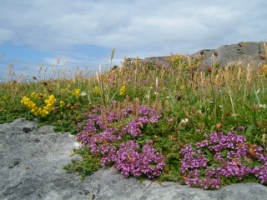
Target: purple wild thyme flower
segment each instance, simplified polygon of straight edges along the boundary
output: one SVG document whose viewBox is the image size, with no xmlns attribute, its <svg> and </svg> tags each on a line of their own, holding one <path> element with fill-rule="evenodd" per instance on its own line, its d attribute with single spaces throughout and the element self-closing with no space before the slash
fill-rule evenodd
<svg viewBox="0 0 267 200">
<path fill-rule="evenodd" d="M 205 189 L 219 189 L 219 188 L 221 184 L 221 180 L 218 178 L 212 178 L 208 176 L 206 177 L 202 180 L 201 181 L 200 186 Z"/>
<path fill-rule="evenodd" d="M 137 142 L 132 140 L 121 143 L 118 149 L 118 144 L 124 135 L 129 134 L 135 138 L 143 136 L 144 125 L 157 123 L 161 116 L 155 110 L 145 106 L 140 106 L 137 113 L 134 112 L 134 106 L 128 106 L 130 107 L 119 110 L 99 109 L 94 109 L 90 114 L 86 124 L 82 129 L 82 130 L 77 136 L 77 140 L 81 142 L 85 146 L 89 146 L 91 153 L 100 158 L 101 165 L 105 166 L 113 164 L 125 177 L 130 175 L 137 176 L 145 175 L 149 178 L 159 177 L 165 165 L 165 161 L 163 155 L 156 151 L 156 150 L 152 145 L 152 141 L 149 141 L 141 148 Z M 135 117 L 126 125 L 118 129 L 114 128 L 113 123 L 131 116 Z M 117 102 L 112 102 L 112 106 L 116 106 Z"/>
<path fill-rule="evenodd" d="M 129 108 L 125 108 L 120 111 L 123 117 L 128 117 L 133 113 L 134 107 L 132 106 L 127 107 Z"/>
<path fill-rule="evenodd" d="M 156 114 L 156 111 L 154 109 L 147 107 L 149 106 L 141 105 L 143 106 L 140 106 L 138 115 L 139 114 L 141 116 L 146 116 L 150 118 L 151 117 Z"/>
<path fill-rule="evenodd" d="M 92 153 L 95 154 L 101 153 L 103 155 L 109 152 L 110 146 L 113 141 L 117 141 L 120 140 L 120 137 L 116 135 L 117 130 L 112 128 L 110 128 L 98 134 L 96 134 L 90 137 L 89 142 L 89 146 Z M 104 150 L 105 148 L 106 150 L 106 151 Z"/>
<path fill-rule="evenodd" d="M 157 123 L 158 121 L 161 117 L 161 115 L 154 115 L 150 117 L 149 121 L 153 124 Z"/>
<path fill-rule="evenodd" d="M 142 136 L 142 132 L 141 129 L 143 126 L 144 125 L 148 123 L 149 121 L 147 117 L 141 117 L 131 121 L 127 126 L 122 129 L 122 135 L 126 135 L 124 134 L 128 133 L 134 137 L 137 137 Z"/>
<path fill-rule="evenodd" d="M 162 171 L 165 166 L 165 163 L 163 155 L 159 153 L 151 146 L 151 142 L 147 142 L 143 147 L 141 153 L 138 152 L 139 148 L 139 144 L 132 140 L 131 141 L 125 142 L 121 144 L 120 148 L 117 152 L 117 162 L 115 163 L 115 167 L 119 170 L 120 170 L 122 175 L 127 176 L 131 175 L 136 176 L 140 176 L 144 174 L 148 176 L 148 178 L 154 178 L 160 175 Z"/>
<path fill-rule="evenodd" d="M 160 176 L 161 173 L 165 166 L 165 161 L 163 155 L 156 151 L 156 150 L 152 145 L 152 141 L 149 141 L 143 146 L 142 151 L 142 155 L 143 157 L 142 162 L 143 166 L 142 173 L 146 174 L 149 178 L 152 178 Z"/>
<path fill-rule="evenodd" d="M 261 184 L 265 184 L 266 186 L 267 182 L 267 163 L 265 163 L 265 164 L 259 167 L 255 167 L 252 169 L 252 173 L 256 176 L 255 177 L 259 178 Z"/>
<path fill-rule="evenodd" d="M 120 145 L 120 149 L 117 152 L 117 162 L 115 163 L 115 167 L 119 170 L 120 170 L 122 175 L 127 176 L 131 175 L 135 176 L 139 176 L 142 174 L 141 171 L 141 167 L 140 162 L 141 164 L 141 159 L 139 154 L 137 150 L 139 149 L 139 144 L 132 140 L 131 141 L 125 142 Z"/>
<path fill-rule="evenodd" d="M 200 142 L 196 144 L 196 151 L 191 145 L 187 145 L 180 151 L 181 159 L 181 172 L 184 178 L 185 183 L 193 186 L 202 187 L 206 189 L 217 189 L 222 183 L 221 177 L 232 177 L 241 180 L 248 176 L 253 175 L 259 179 L 261 184 L 267 184 L 267 156 L 265 153 L 263 148 L 257 145 L 246 142 L 246 137 L 230 132 L 226 135 L 222 132 L 213 132 L 208 136 L 207 134 L 208 139 Z M 248 167 L 248 163 L 252 163 L 253 159 L 264 164 L 261 166 Z"/>
<path fill-rule="evenodd" d="M 92 119 L 88 119 L 86 123 L 86 126 L 81 127 L 82 131 L 76 136 L 76 139 L 84 145 L 88 144 L 91 136 L 97 132 L 97 130 L 95 126 L 95 121 Z"/>
<path fill-rule="evenodd" d="M 114 111 L 111 112 L 110 111 L 107 117 L 107 121 L 108 123 L 117 122 L 119 120 L 119 116 L 118 112 Z"/>
<path fill-rule="evenodd" d="M 207 166 L 208 159 L 203 155 L 201 151 L 199 152 L 194 151 L 191 145 L 187 145 L 181 152 L 182 158 L 183 156 L 181 168 L 181 172 L 184 173 L 188 170 L 197 169 L 202 168 Z"/>
</svg>

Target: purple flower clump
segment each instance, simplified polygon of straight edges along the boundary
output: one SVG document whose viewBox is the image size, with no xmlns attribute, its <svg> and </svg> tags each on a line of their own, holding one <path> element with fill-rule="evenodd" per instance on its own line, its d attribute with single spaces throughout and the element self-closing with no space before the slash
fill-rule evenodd
<svg viewBox="0 0 267 200">
<path fill-rule="evenodd" d="M 138 110 L 139 117 L 133 120 L 126 126 L 122 129 L 122 133 L 120 134 L 124 135 L 128 133 L 132 135 L 133 137 L 137 137 L 142 136 L 142 130 L 143 126 L 149 123 L 154 124 L 158 122 L 158 121 L 161 117 L 161 115 L 157 114 L 158 113 L 154 110 L 146 106 L 140 106 L 139 111 Z"/>
<path fill-rule="evenodd" d="M 115 165 L 116 168 L 122 172 L 120 173 L 126 176 L 132 175 L 135 176 L 140 176 L 144 174 L 148 176 L 148 178 L 153 178 L 159 176 L 160 176 L 161 172 L 165 166 L 165 163 L 164 158 L 162 154 L 158 153 L 152 145 L 151 141 L 148 141 L 143 147 L 141 152 L 139 154 L 140 147 L 137 142 L 136 142 L 132 140 L 125 142 L 120 145 L 120 149 L 117 152 L 117 161 Z"/>
<path fill-rule="evenodd" d="M 221 177 L 227 177 L 236 178 L 241 180 L 247 176 L 253 175 L 259 179 L 261 184 L 267 184 L 267 156 L 263 154 L 264 149 L 257 145 L 246 142 L 246 137 L 230 132 L 226 135 L 222 132 L 213 132 L 207 137 L 209 138 L 196 144 L 196 148 L 194 148 L 190 145 L 186 145 L 180 152 L 181 156 L 181 172 L 184 178 L 186 184 L 207 189 L 217 189 L 223 183 Z M 259 167 L 250 167 L 247 165 L 253 161 L 264 164 Z"/>
<path fill-rule="evenodd" d="M 101 158 L 100 163 L 104 166 L 113 164 L 125 176 L 133 175 L 134 176 L 140 176 L 143 174 L 150 178 L 154 178 L 160 176 L 161 172 L 165 166 L 165 161 L 163 155 L 156 151 L 156 150 L 152 145 L 152 141 L 147 141 L 146 144 L 141 147 L 135 140 L 123 141 L 123 137 L 130 134 L 134 140 L 144 135 L 143 130 L 144 126 L 150 123 L 153 124 L 157 123 L 161 116 L 157 111 L 146 106 L 140 106 L 134 114 L 134 107 L 131 106 L 120 110 L 108 110 L 94 109 L 90 114 L 86 124 L 81 130 L 76 139 L 85 146 L 89 147 L 92 154 Z M 117 129 L 111 126 L 114 122 L 119 122 L 119 120 L 123 118 L 124 119 L 130 116 L 132 120 L 127 124 Z M 113 106 L 116 105 L 116 102 L 112 102 Z M 120 143 L 118 148 L 119 141 Z"/>
<path fill-rule="evenodd" d="M 122 129 L 122 135 L 124 135 L 128 133 L 134 137 L 137 137 L 142 136 L 142 132 L 141 128 L 146 124 L 150 122 L 149 121 L 147 117 L 140 117 L 136 119 L 131 121 L 129 124 Z"/>
<path fill-rule="evenodd" d="M 181 168 L 181 172 L 184 174 L 187 170 L 199 168 L 206 167 L 207 165 L 208 159 L 203 155 L 201 151 L 199 152 L 195 152 L 192 147 L 191 145 L 186 145 L 186 147 L 185 148 L 181 150 L 182 156 L 183 154 L 183 160 Z"/>
<path fill-rule="evenodd" d="M 261 184 L 267 184 L 267 164 L 265 161 L 265 164 L 260 167 L 255 167 L 252 169 L 252 173 L 258 178 L 259 178 Z"/>
</svg>

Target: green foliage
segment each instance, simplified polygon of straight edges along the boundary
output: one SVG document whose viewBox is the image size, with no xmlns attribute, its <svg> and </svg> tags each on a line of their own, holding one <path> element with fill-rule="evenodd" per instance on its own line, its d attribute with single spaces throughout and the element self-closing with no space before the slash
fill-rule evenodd
<svg viewBox="0 0 267 200">
<path fill-rule="evenodd" d="M 166 155 L 166 165 L 164 170 L 162 174 L 159 178 L 159 181 L 173 181 L 177 182 L 182 180 L 181 174 L 180 173 L 180 169 L 179 154 L 175 153 L 175 151 L 172 153 L 170 153 Z"/>
<path fill-rule="evenodd" d="M 84 180 L 84 178 L 88 175 L 89 175 L 98 170 L 101 166 L 100 161 L 98 160 L 91 154 L 89 149 L 88 148 L 86 149 L 79 149 L 74 150 L 74 153 L 81 156 L 82 157 L 82 161 L 72 160 L 71 163 L 66 166 L 64 166 L 64 169 L 67 170 L 74 172 L 78 172 L 81 176 L 81 179 Z"/>
</svg>

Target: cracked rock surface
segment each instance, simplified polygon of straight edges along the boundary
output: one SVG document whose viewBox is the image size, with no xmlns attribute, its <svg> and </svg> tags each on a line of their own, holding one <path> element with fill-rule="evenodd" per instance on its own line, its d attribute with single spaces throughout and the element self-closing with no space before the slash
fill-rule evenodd
<svg viewBox="0 0 267 200">
<path fill-rule="evenodd" d="M 52 126 L 43 126 L 37 130 L 37 122 L 29 121 L 22 119 L 18 119 L 13 122 L 0 125 L 0 199 L 3 200 L 62 200 L 77 200 L 109 200 L 113 199 L 120 200 L 126 199 L 133 200 L 171 200 L 188 199 L 199 200 L 216 199 L 225 200 L 229 199 L 256 200 L 263 200 L 267 199 L 267 187 L 256 183 L 238 184 L 228 186 L 216 191 L 209 191 L 180 185 L 176 183 L 167 182 L 160 184 L 146 180 L 142 183 L 133 178 L 125 178 L 112 168 L 103 168 L 91 175 L 87 177 L 82 183 L 78 174 L 65 171 L 62 166 L 69 164 L 70 160 L 74 158 L 78 159 L 78 156 L 70 157 L 70 153 L 75 146 L 75 137 L 70 137 L 69 133 L 60 134 L 54 132 Z"/>
</svg>

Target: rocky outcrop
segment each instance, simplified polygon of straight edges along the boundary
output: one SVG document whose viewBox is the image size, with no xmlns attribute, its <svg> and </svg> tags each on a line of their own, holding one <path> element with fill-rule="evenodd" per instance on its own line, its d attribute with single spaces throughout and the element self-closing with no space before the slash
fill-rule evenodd
<svg viewBox="0 0 267 200">
<path fill-rule="evenodd" d="M 267 63 L 267 42 L 241 42 L 237 44 L 225 45 L 220 47 L 216 49 L 204 49 L 197 52 L 191 55 L 187 55 L 193 60 L 196 59 L 200 60 L 199 65 L 206 67 L 214 66 L 216 64 L 223 66 L 227 65 L 231 65 L 248 64 L 257 66 Z M 159 66 L 168 67 L 172 65 L 168 61 L 167 56 L 161 56 L 159 57 L 151 57 L 143 59 L 130 58 L 126 59 L 123 65 L 125 66 L 129 66 L 137 62 L 144 64 L 146 64 L 150 62 L 154 63 Z"/>
<path fill-rule="evenodd" d="M 44 126 L 38 129 L 37 122 L 18 119 L 13 122 L 0 125 L 0 199 L 7 200 L 66 200 L 134 200 L 166 200 L 193 199 L 204 200 L 211 199 L 215 200 L 220 199 L 236 199 L 249 200 L 253 199 L 262 200 L 266 199 L 267 193 L 267 187 L 256 183 L 238 184 L 227 186 L 215 191 L 208 191 L 201 189 L 185 186 L 170 182 L 165 182 L 161 184 L 147 180 L 142 183 L 134 178 L 126 178 L 121 175 L 113 168 L 103 168 L 91 175 L 87 177 L 81 182 L 79 175 L 75 173 L 70 173 L 62 169 L 64 165 L 68 164 L 72 158 L 69 154 L 75 146 L 75 141 L 74 137 L 70 137 L 69 133 L 55 133 L 52 126 Z"/>
<path fill-rule="evenodd" d="M 221 65 L 245 63 L 256 64 L 263 63 L 267 63 L 267 43 L 265 42 L 261 42 L 257 43 L 253 42 L 241 42 L 237 44 L 227 45 L 225 45 L 215 49 L 202 50 L 194 54 L 190 55 L 193 58 L 200 58 L 205 66 L 210 66 L 215 63 L 217 63 Z"/>
</svg>

